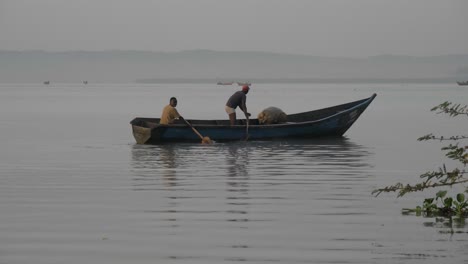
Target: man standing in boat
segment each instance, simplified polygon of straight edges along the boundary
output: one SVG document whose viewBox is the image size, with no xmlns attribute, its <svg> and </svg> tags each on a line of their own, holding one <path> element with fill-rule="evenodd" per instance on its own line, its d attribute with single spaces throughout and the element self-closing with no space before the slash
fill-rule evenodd
<svg viewBox="0 0 468 264">
<path fill-rule="evenodd" d="M 175 107 L 177 106 L 177 100 L 175 97 L 171 97 L 170 99 L 170 103 L 166 106 L 164 107 L 160 120 L 160 124 L 170 124 L 174 123 L 174 120 L 177 119 L 183 119 L 182 115 L 181 117 L 180 115 Z"/>
<path fill-rule="evenodd" d="M 243 111 L 247 118 L 252 115 L 251 114 L 247 112 L 246 101 L 247 98 L 246 95 L 249 92 L 250 88 L 248 85 L 244 85 L 241 91 L 238 91 L 233 94 L 229 99 L 226 104 L 225 109 L 228 115 L 229 115 L 230 123 L 231 126 L 235 125 L 236 119 L 236 113 L 235 109 L 239 106 L 239 108 Z"/>
</svg>

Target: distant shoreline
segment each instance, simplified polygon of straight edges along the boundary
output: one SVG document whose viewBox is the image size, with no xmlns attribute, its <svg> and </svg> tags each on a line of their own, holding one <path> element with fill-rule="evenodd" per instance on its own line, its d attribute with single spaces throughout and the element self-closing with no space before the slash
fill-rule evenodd
<svg viewBox="0 0 468 264">
<path fill-rule="evenodd" d="M 325 84 L 330 83 L 343 84 L 350 83 L 354 84 L 365 83 L 365 84 L 372 83 L 380 83 L 384 84 L 386 83 L 393 84 L 397 83 L 406 84 L 410 83 L 415 84 L 419 83 L 423 84 L 451 83 L 456 84 L 456 82 L 461 80 L 454 78 L 407 78 L 403 79 L 395 78 L 391 79 L 377 78 L 257 78 L 259 79 L 251 78 L 228 78 L 222 79 L 200 78 L 150 78 L 148 79 L 139 79 L 135 80 L 136 83 L 147 84 L 160 84 L 183 83 L 215 84 L 219 82 L 234 82 L 233 86 L 238 84 L 234 83 L 238 81 L 242 82 L 247 81 L 253 85 L 262 83 L 269 84 L 280 83 L 278 84 L 293 83 L 323 83 Z"/>
<path fill-rule="evenodd" d="M 360 58 L 306 56 L 258 52 L 222 52 L 199 50 L 171 53 L 128 51 L 112 51 L 98 52 L 80 51 L 55 53 L 40 51 L 0 51 L 0 82 L 41 82 L 50 81 L 50 83 L 82 81 L 86 80 L 92 83 L 100 82 L 133 83 L 208 83 L 227 82 L 274 83 L 454 83 L 468 80 L 468 54 L 424 57 L 385 55 Z"/>
<path fill-rule="evenodd" d="M 229 78 L 223 79 L 201 78 L 152 78 L 148 79 L 142 79 L 123 81 L 119 80 L 98 81 L 89 80 L 89 85 L 97 84 L 97 85 L 110 83 L 121 84 L 129 84 L 133 83 L 140 84 L 205 84 L 223 86 L 238 86 L 237 82 L 248 82 L 253 85 L 260 84 L 374 84 L 452 84 L 458 86 L 457 81 L 464 81 L 463 79 L 457 78 L 397 78 L 393 79 L 373 78 Z M 33 84 L 48 85 L 41 81 L 24 81 L 4 82 L 0 81 L 0 84 L 4 85 L 9 84 L 13 85 L 22 84 Z M 56 81 L 50 80 L 50 85 L 59 84 L 82 85 L 86 85 L 79 81 L 75 82 L 71 81 Z M 233 85 L 218 85 L 217 82 L 233 82 Z"/>
</svg>

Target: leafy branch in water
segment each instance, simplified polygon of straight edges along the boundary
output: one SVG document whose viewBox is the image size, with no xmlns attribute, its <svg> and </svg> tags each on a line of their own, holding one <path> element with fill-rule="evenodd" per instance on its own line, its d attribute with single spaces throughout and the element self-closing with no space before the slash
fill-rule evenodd
<svg viewBox="0 0 468 264">
<path fill-rule="evenodd" d="M 376 196 L 380 195 L 383 192 L 398 192 L 397 197 L 401 197 L 410 192 L 422 191 L 426 189 L 433 188 L 443 187 L 445 186 L 452 187 L 453 185 L 466 183 L 468 182 L 468 178 L 465 177 L 468 173 L 466 170 L 461 171 L 457 168 L 451 171 L 446 171 L 445 167 L 440 169 L 438 172 L 434 171 L 424 173 L 419 177 L 425 179 L 425 181 L 418 183 L 414 185 L 407 184 L 397 183 L 393 185 L 378 189 L 375 190 L 371 193 Z M 434 179 L 436 181 L 430 181 Z"/>
<path fill-rule="evenodd" d="M 459 104 L 454 104 L 450 102 L 446 101 L 446 102 L 432 108 L 431 111 L 437 111 L 438 114 L 441 113 L 449 114 L 451 116 L 465 115 L 468 116 L 468 105 L 463 106 Z"/>
<path fill-rule="evenodd" d="M 437 137 L 432 134 L 429 134 L 422 137 L 418 138 L 418 141 L 436 140 L 444 141 L 445 140 L 455 140 L 468 139 L 468 136 L 452 136 L 448 138 L 446 138 L 442 136 Z"/>
<path fill-rule="evenodd" d="M 468 163 L 468 146 L 461 146 L 463 140 L 468 139 L 468 135 L 462 135 L 446 137 L 429 134 L 419 138 L 418 141 L 436 140 L 443 141 L 456 141 L 456 143 L 445 146 L 440 150 L 445 151 L 445 156 L 450 159 L 458 162 L 462 165 L 462 169 L 458 168 L 447 170 L 445 164 L 437 171 L 429 171 L 419 176 L 423 181 L 414 185 L 398 183 L 382 188 L 377 189 L 372 192 L 373 195 L 377 196 L 384 192 L 398 192 L 398 197 L 401 197 L 410 192 L 423 191 L 430 188 L 451 187 L 455 185 L 468 183 L 468 172 L 465 168 Z M 423 214 L 427 216 L 442 216 L 447 217 L 455 215 L 464 218 L 468 217 L 468 202 L 463 193 L 457 194 L 456 199 L 449 197 L 445 198 L 447 191 L 439 191 L 435 198 L 425 199 L 422 207 L 419 206 L 415 209 L 404 209 L 404 212 L 414 212 L 418 215 Z M 451 118 L 459 115 L 468 117 L 468 105 L 454 104 L 450 102 L 445 102 L 431 109 L 431 111 L 437 111 L 437 114 L 448 114 Z"/>
</svg>

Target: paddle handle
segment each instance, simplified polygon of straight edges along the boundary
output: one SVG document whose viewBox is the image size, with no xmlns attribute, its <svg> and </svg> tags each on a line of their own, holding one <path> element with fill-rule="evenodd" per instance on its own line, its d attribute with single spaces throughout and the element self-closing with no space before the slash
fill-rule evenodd
<svg viewBox="0 0 468 264">
<path fill-rule="evenodd" d="M 203 140 L 203 136 L 190 124 L 187 120 L 183 119 L 188 126 L 197 134 L 200 138 L 201 139 Z"/>
<path fill-rule="evenodd" d="M 245 140 L 248 140 L 249 136 L 248 129 L 249 131 L 249 117 L 247 113 L 248 112 L 244 112 L 246 117 L 246 136 Z"/>
</svg>

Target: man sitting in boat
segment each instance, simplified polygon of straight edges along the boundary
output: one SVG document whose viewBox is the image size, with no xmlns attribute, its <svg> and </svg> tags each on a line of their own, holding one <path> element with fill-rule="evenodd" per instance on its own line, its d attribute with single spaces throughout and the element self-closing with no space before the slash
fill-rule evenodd
<svg viewBox="0 0 468 264">
<path fill-rule="evenodd" d="M 183 119 L 182 115 L 181 117 L 180 115 L 175 107 L 177 106 L 177 100 L 175 97 L 171 97 L 170 99 L 170 103 L 166 106 L 164 107 L 160 120 L 160 124 L 170 124 L 174 123 L 174 120 L 177 119 Z"/>
<path fill-rule="evenodd" d="M 251 116 L 251 114 L 247 112 L 246 101 L 246 94 L 249 92 L 250 88 L 248 85 L 244 85 L 241 91 L 238 91 L 233 94 L 228 100 L 225 107 L 225 110 L 229 116 L 231 126 L 235 125 L 236 119 L 236 114 L 235 109 L 239 106 L 240 109 L 245 113 L 246 117 L 246 118 L 250 116 Z"/>
</svg>

